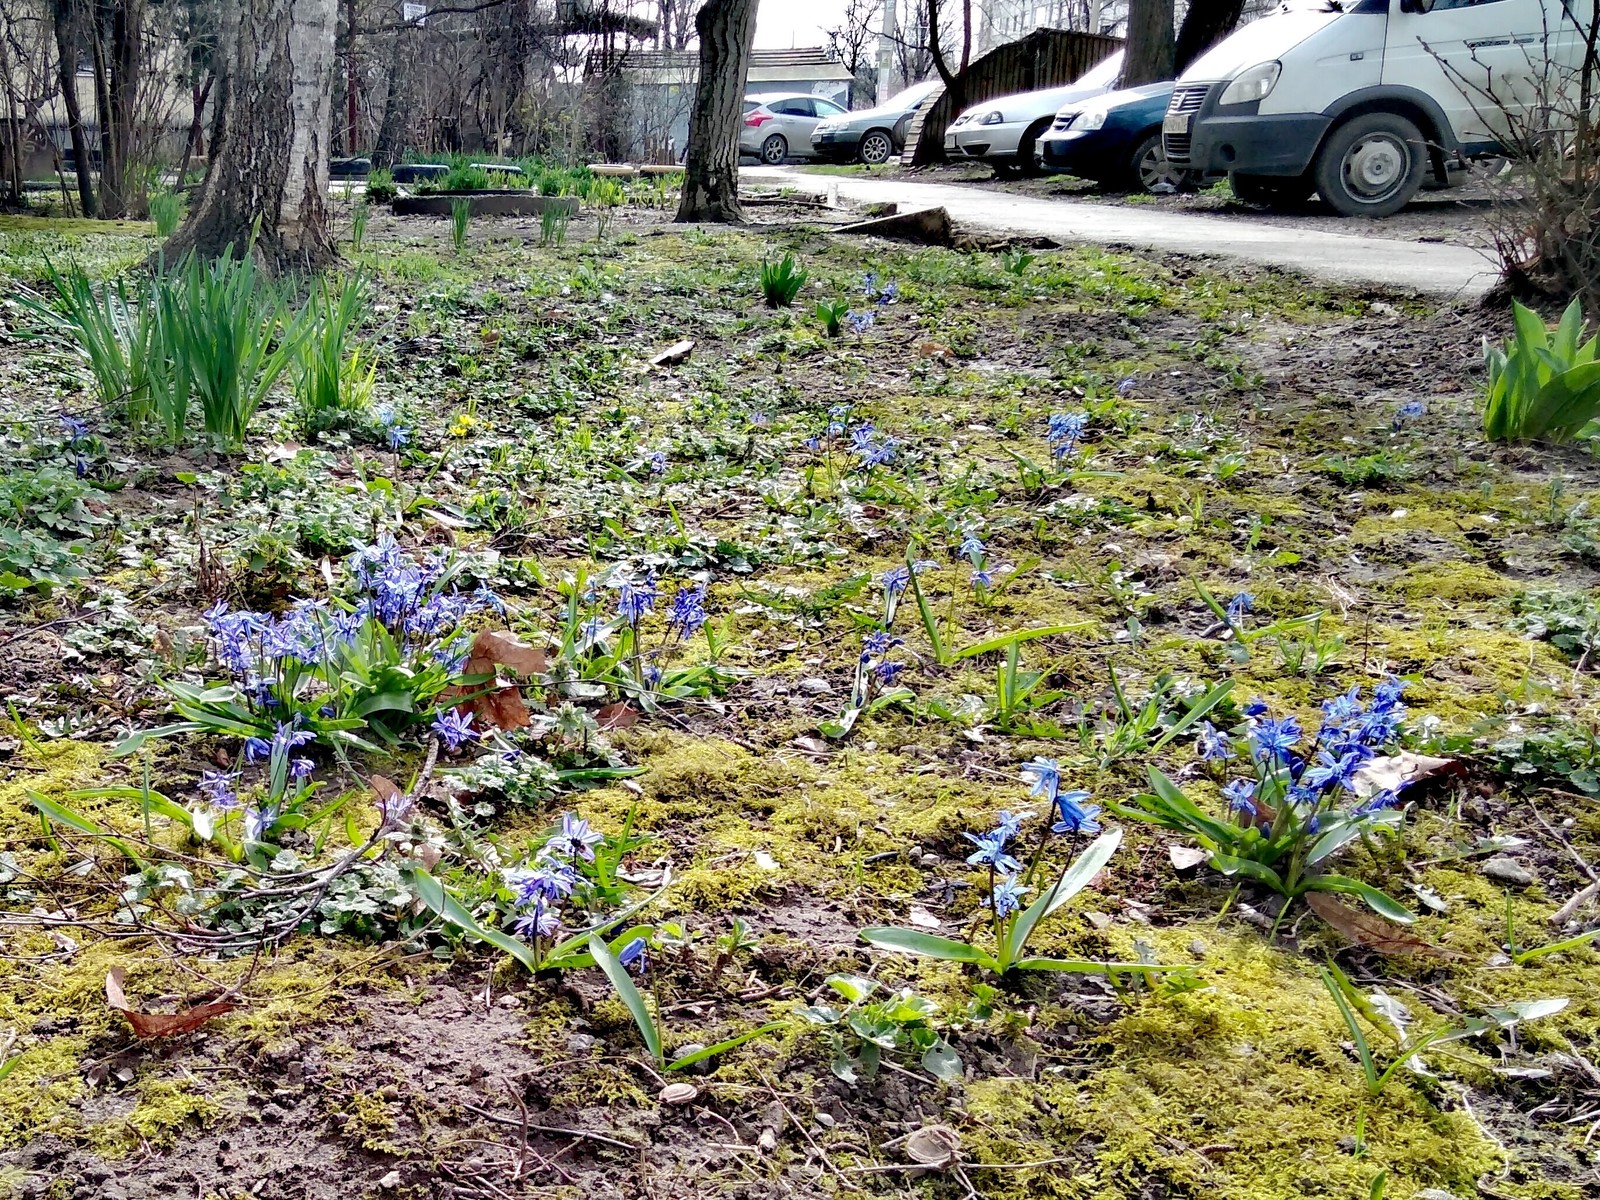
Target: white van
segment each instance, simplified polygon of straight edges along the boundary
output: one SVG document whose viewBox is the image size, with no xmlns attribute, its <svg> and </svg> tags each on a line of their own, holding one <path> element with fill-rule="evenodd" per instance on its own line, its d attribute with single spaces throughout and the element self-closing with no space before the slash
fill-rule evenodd
<svg viewBox="0 0 1600 1200">
<path fill-rule="evenodd" d="M 1387 216 L 1401 209 L 1416 194 L 1429 170 L 1444 184 L 1449 162 L 1505 151 L 1498 109 L 1529 110 L 1536 104 L 1551 64 L 1559 71 L 1582 65 L 1584 34 L 1596 0 L 1293 0 L 1281 9 L 1238 30 L 1191 64 L 1176 85 L 1163 126 L 1165 157 L 1176 167 L 1229 174 L 1239 198 L 1260 203 L 1295 203 L 1315 193 L 1344 216 Z"/>
</svg>

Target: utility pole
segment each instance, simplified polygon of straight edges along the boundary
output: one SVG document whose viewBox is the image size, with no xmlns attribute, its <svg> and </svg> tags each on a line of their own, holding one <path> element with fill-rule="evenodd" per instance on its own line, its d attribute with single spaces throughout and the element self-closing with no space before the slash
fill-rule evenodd
<svg viewBox="0 0 1600 1200">
<path fill-rule="evenodd" d="M 874 103 L 885 100 L 896 90 L 889 85 L 894 63 L 894 40 L 897 35 L 896 9 L 898 0 L 883 0 L 883 9 L 879 42 L 877 79 Z"/>
</svg>

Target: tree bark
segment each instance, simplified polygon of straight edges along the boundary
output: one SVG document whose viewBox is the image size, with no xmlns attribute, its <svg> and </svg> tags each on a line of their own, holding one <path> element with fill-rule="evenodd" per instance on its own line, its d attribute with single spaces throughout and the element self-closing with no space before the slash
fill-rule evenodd
<svg viewBox="0 0 1600 1200">
<path fill-rule="evenodd" d="M 1242 14 L 1245 0 L 1191 0 L 1176 40 L 1174 67 L 1174 74 L 1180 74 L 1196 59 L 1214 44 L 1233 31 Z"/>
<path fill-rule="evenodd" d="M 1120 87 L 1127 88 L 1172 79 L 1174 75 L 1174 0 L 1129 0 L 1128 19 L 1123 72 Z"/>
<path fill-rule="evenodd" d="M 228 0 L 223 17 L 221 45 L 224 70 L 218 96 L 220 137 L 214 131 L 209 171 L 189 218 L 164 249 L 169 262 L 191 250 L 208 257 L 244 253 L 259 222 L 253 251 L 268 270 L 318 272 L 337 258 L 328 227 L 326 199 L 335 61 L 336 0 Z"/>
<path fill-rule="evenodd" d="M 58 74 L 74 158 L 81 213 L 86 218 L 96 217 L 98 211 L 91 172 L 89 142 L 83 123 L 77 88 L 77 44 L 74 34 L 74 14 L 71 0 L 53 0 L 52 14 L 58 57 Z"/>
<path fill-rule="evenodd" d="M 676 221 L 683 222 L 744 223 L 746 218 L 737 194 L 739 123 L 743 114 L 741 103 L 753 45 L 757 0 L 706 0 L 696 16 L 695 25 L 699 40 L 699 74 L 690 114 L 685 176 Z"/>
<path fill-rule="evenodd" d="M 192 119 L 177 174 L 177 188 L 182 188 L 194 155 L 205 153 L 203 121 L 204 108 L 215 81 L 215 74 L 208 72 L 203 82 L 192 85 L 191 90 Z"/>
<path fill-rule="evenodd" d="M 408 95 L 407 83 L 409 76 L 406 52 L 408 48 L 408 33 L 403 29 L 393 35 L 383 115 L 371 157 L 373 168 L 391 169 L 402 158 L 405 150 L 407 121 L 405 111 Z"/>
</svg>

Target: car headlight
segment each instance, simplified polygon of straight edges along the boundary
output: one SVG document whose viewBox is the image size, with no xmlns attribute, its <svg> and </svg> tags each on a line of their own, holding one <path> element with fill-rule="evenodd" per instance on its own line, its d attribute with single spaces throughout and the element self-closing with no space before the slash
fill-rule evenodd
<svg viewBox="0 0 1600 1200">
<path fill-rule="evenodd" d="M 991 110 L 983 115 L 978 122 L 981 125 L 996 125 L 1002 123 L 1004 119 L 1002 112 L 998 110 Z"/>
<path fill-rule="evenodd" d="M 1107 110 L 1103 108 L 1091 108 L 1082 110 L 1072 125 L 1074 130 L 1089 131 L 1101 129 L 1105 124 L 1107 117 Z"/>
<path fill-rule="evenodd" d="M 813 134 L 832 132 L 836 127 L 836 122 L 824 120 L 813 127 Z"/>
<path fill-rule="evenodd" d="M 1252 67 L 1236 76 L 1223 91 L 1218 102 L 1223 105 L 1235 105 L 1260 101 L 1270 94 L 1281 74 L 1281 62 L 1272 61 Z"/>
</svg>

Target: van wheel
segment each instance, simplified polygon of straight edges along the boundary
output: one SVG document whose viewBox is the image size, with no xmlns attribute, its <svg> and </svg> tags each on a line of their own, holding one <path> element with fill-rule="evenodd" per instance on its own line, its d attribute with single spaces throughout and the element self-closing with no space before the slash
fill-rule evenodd
<svg viewBox="0 0 1600 1200">
<path fill-rule="evenodd" d="M 1412 121 L 1393 113 L 1369 113 L 1355 118 L 1331 132 L 1318 156 L 1313 171 L 1317 191 L 1326 203 L 1342 216 L 1386 217 L 1401 210 L 1418 192 L 1429 158 L 1421 133 Z"/>
<path fill-rule="evenodd" d="M 1229 178 L 1230 187 L 1236 199 L 1242 203 L 1278 209 L 1289 208 L 1304 202 L 1311 194 L 1315 186 L 1309 175 L 1290 177 L 1257 176 L 1233 174 Z"/>
</svg>

